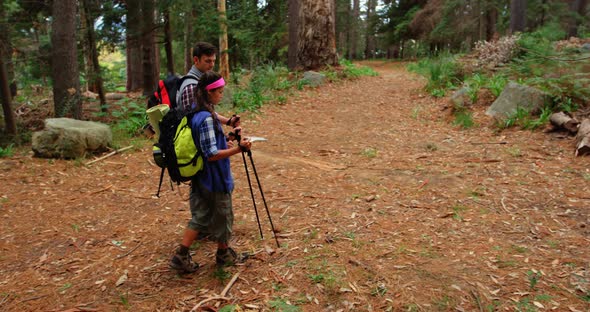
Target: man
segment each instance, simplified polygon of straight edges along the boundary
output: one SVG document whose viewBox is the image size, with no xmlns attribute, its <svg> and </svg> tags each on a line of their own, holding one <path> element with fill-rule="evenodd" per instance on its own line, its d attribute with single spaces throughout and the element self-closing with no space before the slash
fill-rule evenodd
<svg viewBox="0 0 590 312">
<path fill-rule="evenodd" d="M 185 79 L 182 84 L 177 95 L 177 103 L 179 103 L 182 108 L 182 112 L 187 112 L 196 106 L 196 93 L 198 81 L 204 73 L 212 70 L 215 64 L 216 58 L 217 48 L 211 44 L 206 42 L 197 42 L 193 48 L 193 65 L 187 74 L 187 75 L 195 78 L 196 79 Z M 217 114 L 219 121 L 226 125 L 233 127 L 239 127 L 239 116 L 233 116 L 229 118 Z"/>
<path fill-rule="evenodd" d="M 227 215 L 217 219 L 230 219 L 223 222 L 218 222 L 211 221 L 213 226 L 221 224 L 223 228 L 228 227 L 231 235 L 231 225 L 233 221 L 233 213 L 231 207 L 231 190 L 219 193 L 215 193 L 205 189 L 200 181 L 199 173 L 191 182 L 190 208 L 192 218 L 184 232 L 182 241 L 170 261 L 169 266 L 181 273 L 191 273 L 196 271 L 200 265 L 192 261 L 189 249 L 192 244 L 200 235 L 208 236 L 202 224 L 209 214 L 211 198 L 219 198 L 223 197 L 221 201 L 223 205 Z M 184 113 L 201 108 L 207 103 L 202 103 L 204 87 L 199 85 L 202 77 L 215 76 L 208 73 L 213 69 L 215 62 L 217 49 L 211 44 L 204 42 L 198 42 L 193 49 L 193 58 L 194 64 L 187 75 L 194 77 L 194 79 L 185 79 L 179 90 L 177 97 L 177 103 Z M 238 255 L 233 249 L 228 246 L 228 240 L 223 237 L 210 237 L 218 242 L 216 257 L 216 263 L 224 265 L 243 260 L 245 255 Z M 239 116 L 235 115 L 229 118 L 224 117 L 216 113 L 212 112 L 222 124 L 234 127 L 239 126 Z M 220 148 L 227 148 L 222 131 L 215 141 L 219 143 Z M 250 149 L 251 143 L 247 142 L 246 148 Z M 236 154 L 235 147 L 230 154 Z M 232 180 L 230 172 L 228 179 Z M 239 154 L 241 147 L 236 150 Z M 204 80 L 205 84 L 211 83 Z M 219 92 L 223 92 L 222 86 Z M 229 147 L 233 146 L 230 141 Z"/>
</svg>

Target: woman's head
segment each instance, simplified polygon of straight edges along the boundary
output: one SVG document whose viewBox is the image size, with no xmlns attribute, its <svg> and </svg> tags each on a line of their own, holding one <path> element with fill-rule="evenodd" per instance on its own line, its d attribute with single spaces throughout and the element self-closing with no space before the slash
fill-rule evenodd
<svg viewBox="0 0 590 312">
<path fill-rule="evenodd" d="M 213 71 L 209 71 L 202 75 L 197 86 L 197 104 L 199 107 L 212 108 L 211 106 L 219 103 L 222 99 L 225 82 L 221 76 Z"/>
</svg>

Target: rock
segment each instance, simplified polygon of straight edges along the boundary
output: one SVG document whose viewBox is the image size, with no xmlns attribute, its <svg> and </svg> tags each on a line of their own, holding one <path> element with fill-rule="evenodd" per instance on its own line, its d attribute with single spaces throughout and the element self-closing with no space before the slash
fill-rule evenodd
<svg viewBox="0 0 590 312">
<path fill-rule="evenodd" d="M 45 120 L 45 130 L 34 132 L 32 139 L 32 148 L 36 157 L 57 158 L 63 158 L 70 159 L 84 156 L 86 152 L 95 152 L 107 149 L 112 141 L 112 133 L 110 127 L 104 124 L 96 122 L 78 120 L 67 118 L 53 118 Z"/>
<path fill-rule="evenodd" d="M 535 88 L 518 84 L 513 82 L 509 82 L 500 95 L 487 110 L 486 115 L 502 120 L 513 116 L 519 108 L 524 110 L 532 114 L 537 114 L 545 104 L 551 101 L 549 95 Z"/>
<path fill-rule="evenodd" d="M 304 71 L 303 81 L 304 79 L 307 83 L 307 84 L 313 87 L 316 87 L 321 85 L 324 83 L 326 76 L 320 73 L 313 71 L 306 71 L 305 73 Z"/>
<path fill-rule="evenodd" d="M 470 98 L 468 93 L 468 89 L 466 87 L 462 87 L 462 88 L 454 92 L 450 98 L 450 103 L 452 108 L 454 109 L 458 109 L 467 107 L 473 104 Z"/>
<path fill-rule="evenodd" d="M 106 93 L 105 96 L 106 100 L 120 100 L 124 98 L 125 96 L 124 94 L 118 93 Z"/>
<path fill-rule="evenodd" d="M 590 52 L 590 43 L 586 43 L 581 46 L 581 50 L 584 52 Z"/>
</svg>

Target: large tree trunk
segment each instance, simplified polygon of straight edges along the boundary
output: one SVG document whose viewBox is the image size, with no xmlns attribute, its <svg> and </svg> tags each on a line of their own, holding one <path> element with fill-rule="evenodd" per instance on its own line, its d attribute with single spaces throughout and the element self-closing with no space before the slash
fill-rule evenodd
<svg viewBox="0 0 590 312">
<path fill-rule="evenodd" d="M 376 4 L 377 0 L 368 0 L 367 3 L 366 28 L 366 33 L 365 40 L 366 38 L 365 52 L 365 59 L 371 58 L 375 57 L 376 44 L 375 43 L 375 26 Z"/>
<path fill-rule="evenodd" d="M 185 45 L 184 58 L 185 62 L 185 73 L 187 73 L 191 68 L 193 64 L 192 49 L 192 41 L 191 43 L 192 38 L 191 33 L 192 35 L 192 20 L 196 18 L 197 14 L 193 7 L 192 9 L 191 7 L 190 14 L 187 13 L 185 17 L 184 43 Z"/>
<path fill-rule="evenodd" d="M 336 49 L 335 28 L 334 12 L 335 6 L 334 0 L 302 0 L 299 11 L 298 48 L 298 67 L 305 69 L 316 69 L 328 65 L 333 66 L 338 64 Z"/>
<path fill-rule="evenodd" d="M 145 0 L 140 3 L 142 3 L 142 37 L 143 39 L 141 43 L 142 47 L 142 57 L 143 79 L 142 87 L 143 87 L 143 95 L 150 95 L 154 88 L 155 89 L 159 74 L 159 66 L 158 66 L 154 35 L 155 29 L 154 17 L 155 13 L 154 6 L 154 0 Z"/>
<path fill-rule="evenodd" d="M 2 102 L 2 106 L 4 115 L 5 129 L 6 133 L 10 134 L 15 135 L 17 130 L 11 101 L 12 99 L 8 81 L 8 77 L 5 66 L 3 61 L 4 57 L 2 51 L 0 51 L 0 94 Z"/>
<path fill-rule="evenodd" d="M 288 24 L 289 41 L 288 50 L 288 69 L 292 70 L 296 69 L 297 65 L 297 57 L 298 39 L 299 17 L 299 12 L 300 0 L 288 0 Z"/>
<path fill-rule="evenodd" d="M 82 6 L 84 14 L 81 14 L 84 18 L 83 22 L 85 26 L 87 46 L 88 48 L 87 54 L 90 62 L 90 67 L 88 72 L 89 84 L 94 86 L 95 92 L 98 92 L 102 112 L 106 112 L 107 110 L 104 88 L 103 87 L 103 83 L 99 61 L 94 29 L 94 15 L 91 9 L 89 0 L 82 0 Z"/>
<path fill-rule="evenodd" d="M 70 115 L 77 119 L 81 119 L 82 115 L 81 106 L 80 87 L 76 40 L 76 17 L 77 1 L 73 0 L 62 0 L 53 2 L 53 18 L 51 39 L 52 45 L 52 63 L 51 67 L 53 86 L 54 112 L 55 116 L 60 117 Z"/>
<path fill-rule="evenodd" d="M 143 17 L 141 13 L 141 0 L 126 0 L 127 8 L 126 46 L 127 58 L 127 82 L 126 87 L 127 91 L 136 91 L 142 88 L 143 75 L 141 43 L 141 20 Z"/>
<path fill-rule="evenodd" d="M 16 96 L 16 83 L 14 80 L 14 66 L 12 60 L 12 49 L 13 49 L 11 40 L 12 32 L 12 26 L 8 24 L 3 25 L 3 29 L 0 33 L 0 55 L 3 59 L 4 64 L 7 76 L 7 83 L 11 92 L 11 98 Z M 0 9 L 0 20 L 4 22 L 5 16 L 5 11 Z M 4 6 L 3 5 L 4 1 L 0 0 L 0 7 Z"/>
<path fill-rule="evenodd" d="M 581 20 L 585 15 L 588 0 L 569 0 L 571 1 L 569 6 L 571 11 L 571 16 L 570 20 L 568 24 L 568 37 L 574 37 L 578 35 L 578 28 L 581 22 Z"/>
<path fill-rule="evenodd" d="M 170 15 L 169 8 L 167 7 L 163 9 L 164 29 L 164 44 L 166 56 L 167 64 L 167 70 L 169 76 L 175 74 L 174 65 L 174 61 L 172 47 L 172 35 L 170 23 Z"/>
<path fill-rule="evenodd" d="M 228 44 L 227 21 L 226 10 L 226 0 L 218 0 L 219 22 L 220 29 L 221 31 L 219 39 L 220 60 L 219 65 L 219 72 L 222 77 L 229 82 L 230 76 Z"/>
<path fill-rule="evenodd" d="M 510 29 L 511 33 L 522 32 L 525 30 L 526 24 L 526 0 L 510 0 Z"/>
<path fill-rule="evenodd" d="M 497 19 L 498 13 L 496 8 L 490 3 L 488 3 L 487 6 L 485 13 L 486 33 L 486 38 L 484 38 L 488 41 L 492 41 L 495 38 L 497 30 L 496 23 L 497 25 Z"/>
<path fill-rule="evenodd" d="M 359 42 L 358 36 L 359 32 L 358 25 L 360 17 L 360 0 L 353 0 L 352 18 L 352 22 L 350 26 L 350 50 L 349 57 L 351 60 L 358 59 L 358 40 Z"/>
</svg>

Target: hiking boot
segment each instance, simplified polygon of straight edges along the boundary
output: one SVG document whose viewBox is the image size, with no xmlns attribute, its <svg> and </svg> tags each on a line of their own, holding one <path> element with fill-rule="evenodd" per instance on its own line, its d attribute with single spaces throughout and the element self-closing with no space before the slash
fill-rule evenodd
<svg viewBox="0 0 590 312">
<path fill-rule="evenodd" d="M 237 254 L 232 248 L 228 248 L 226 249 L 218 249 L 216 255 L 216 263 L 219 265 L 224 265 L 229 266 L 234 265 L 234 264 L 243 262 L 249 257 L 249 253 L 245 253 Z"/>
<path fill-rule="evenodd" d="M 188 252 L 186 255 L 181 255 L 177 253 L 171 258 L 171 259 L 169 263 L 169 267 L 175 270 L 179 271 L 179 273 L 192 273 L 196 271 L 199 267 L 198 263 L 192 261 L 192 258 Z"/>
</svg>

